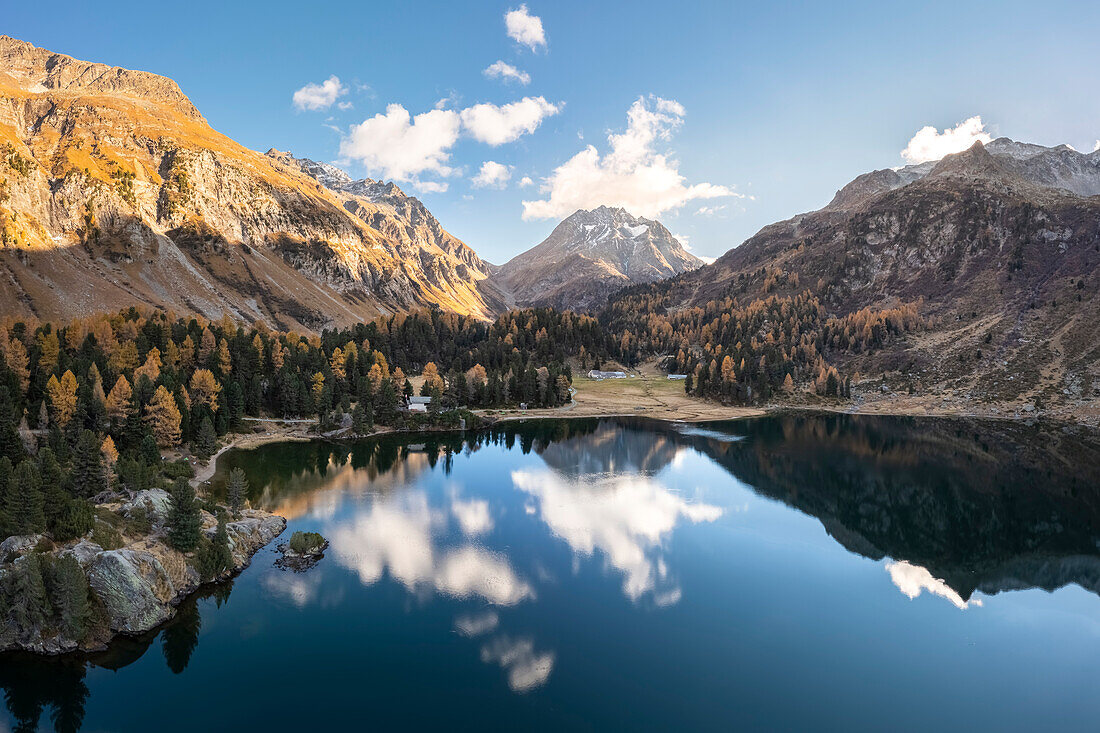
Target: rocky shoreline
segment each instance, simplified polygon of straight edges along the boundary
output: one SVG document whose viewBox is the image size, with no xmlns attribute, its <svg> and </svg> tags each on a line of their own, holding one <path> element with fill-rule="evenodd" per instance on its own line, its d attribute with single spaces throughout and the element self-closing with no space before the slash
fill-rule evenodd
<svg viewBox="0 0 1100 733">
<path fill-rule="evenodd" d="M 226 524 L 231 560 L 226 569 L 204 583 L 197 568 L 198 553 L 181 553 L 167 545 L 164 525 L 168 507 L 168 493 L 159 489 L 140 491 L 128 501 L 117 506 L 103 505 L 124 517 L 142 513 L 151 523 L 153 532 L 114 549 L 104 549 L 88 537 L 56 547 L 39 535 L 9 537 L 0 545 L 0 582 L 21 569 L 20 565 L 31 561 L 31 555 L 36 552 L 51 559 L 72 556 L 83 572 L 90 590 L 91 608 L 87 631 L 79 639 L 69 637 L 61 628 L 39 622 L 7 624 L 0 632 L 0 651 L 23 651 L 46 655 L 103 650 L 117 636 L 136 636 L 152 630 L 175 616 L 179 604 L 203 585 L 225 580 L 247 567 L 256 553 L 285 530 L 286 520 L 280 516 L 257 510 L 244 509 Z M 202 513 L 202 532 L 211 539 L 217 528 L 217 519 L 206 511 Z"/>
</svg>

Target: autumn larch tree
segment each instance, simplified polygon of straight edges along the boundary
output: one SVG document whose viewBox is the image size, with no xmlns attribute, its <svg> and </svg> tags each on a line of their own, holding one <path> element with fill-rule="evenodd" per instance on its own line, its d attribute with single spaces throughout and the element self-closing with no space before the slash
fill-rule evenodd
<svg viewBox="0 0 1100 733">
<path fill-rule="evenodd" d="M 51 376 L 47 383 L 47 391 L 54 421 L 62 428 L 66 427 L 76 412 L 78 383 L 71 370 L 67 370 L 58 381 L 57 376 Z"/>
<path fill-rule="evenodd" d="M 174 397 L 168 391 L 165 386 L 161 384 L 157 389 L 145 410 L 145 420 L 153 434 L 157 444 L 161 447 L 171 447 L 179 444 L 181 437 L 181 415 Z"/>
</svg>

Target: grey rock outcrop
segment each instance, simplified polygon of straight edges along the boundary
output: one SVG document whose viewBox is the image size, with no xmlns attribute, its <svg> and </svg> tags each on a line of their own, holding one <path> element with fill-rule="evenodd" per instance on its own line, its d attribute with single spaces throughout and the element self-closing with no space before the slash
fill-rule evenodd
<svg viewBox="0 0 1100 733">
<path fill-rule="evenodd" d="M 106 607 L 111 630 L 132 635 L 153 628 L 172 616 L 169 603 L 176 597 L 176 589 L 163 565 L 156 557 L 146 552 L 125 549 L 101 552 L 94 561 L 88 574 L 89 586 Z"/>
<path fill-rule="evenodd" d="M 127 517 L 132 519 L 136 510 L 140 509 L 145 511 L 146 515 L 154 526 L 161 526 L 166 521 L 171 501 L 168 492 L 162 489 L 151 489 L 137 492 L 131 500 L 122 505 L 121 512 Z"/>
<path fill-rule="evenodd" d="M 31 535 L 25 535 L 11 536 L 5 539 L 0 545 L 0 562 L 6 561 L 10 557 L 17 556 L 21 556 L 34 549 L 42 538 L 42 534 L 33 534 Z"/>
<path fill-rule="evenodd" d="M 86 570 L 90 567 L 100 553 L 103 552 L 103 548 L 89 540 L 82 540 L 75 545 L 61 552 L 60 555 L 70 555 Z"/>
</svg>

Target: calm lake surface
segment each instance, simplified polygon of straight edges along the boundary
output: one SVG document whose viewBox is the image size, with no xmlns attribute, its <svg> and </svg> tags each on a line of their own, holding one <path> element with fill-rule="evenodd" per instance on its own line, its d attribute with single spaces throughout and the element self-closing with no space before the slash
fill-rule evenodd
<svg viewBox="0 0 1100 733">
<path fill-rule="evenodd" d="M 1100 436 L 1088 430 L 963 421 L 799 415 L 693 426 L 629 420 L 530 421 L 480 433 L 388 437 L 352 444 L 318 443 L 273 445 L 224 455 L 214 486 L 236 465 L 250 475 L 252 503 L 286 515 L 289 530 L 318 530 L 332 543 L 320 565 L 302 574 L 276 569 L 274 547 L 265 548 L 236 580 L 187 602 L 176 620 L 146 638 L 125 640 L 93 658 L 52 661 L 0 657 L 1 720 L 10 728 L 115 731 L 412 729 L 829 730 L 1096 730 L 1100 716 Z"/>
</svg>

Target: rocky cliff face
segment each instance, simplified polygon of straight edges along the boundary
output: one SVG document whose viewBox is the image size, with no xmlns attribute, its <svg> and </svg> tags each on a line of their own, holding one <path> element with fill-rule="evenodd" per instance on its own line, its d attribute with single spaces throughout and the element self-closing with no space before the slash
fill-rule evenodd
<svg viewBox="0 0 1100 733">
<path fill-rule="evenodd" d="M 517 305 L 551 305 L 559 309 L 584 310 L 602 305 L 611 292 L 627 285 L 652 282 L 697 268 L 703 262 L 690 254 L 660 222 L 632 216 L 623 209 L 601 207 L 592 211 L 580 210 L 561 222 L 547 239 L 503 265 L 495 279 L 513 298 Z"/>
<path fill-rule="evenodd" d="M 873 356 L 856 355 L 848 366 L 865 374 L 888 373 L 920 394 L 1009 403 L 1080 405 L 1097 404 L 1100 393 L 1100 324 L 1094 316 L 1100 297 L 1100 154 L 1082 155 L 1066 147 L 1046 148 L 1000 140 L 919 167 L 863 175 L 841 190 L 828 207 L 766 227 L 713 264 L 653 287 L 671 298 L 672 306 L 700 304 L 729 295 L 743 300 L 811 291 L 835 314 L 919 300 L 927 331 Z"/>
<path fill-rule="evenodd" d="M 503 295 L 487 280 L 497 268 L 479 257 L 472 248 L 446 231 L 435 217 L 419 199 L 406 195 L 395 183 L 379 181 L 367 178 L 354 180 L 344 171 L 334 165 L 303 159 L 272 149 L 266 155 L 284 165 L 305 173 L 322 185 L 339 200 L 344 210 L 387 238 L 392 244 L 394 256 L 399 260 L 419 262 L 421 269 L 431 275 L 431 281 L 454 292 L 456 303 L 452 309 L 465 312 L 460 301 L 463 295 L 479 296 L 481 300 L 476 307 L 498 310 L 503 306 Z"/>
<path fill-rule="evenodd" d="M 173 81 L 157 75 L 75 60 L 5 36 L 0 41 L 0 309 L 58 320 L 141 303 L 218 317 L 226 312 L 243 319 L 311 330 L 425 305 L 488 317 L 494 308 L 480 290 L 489 270 L 466 246 L 443 231 L 419 202 L 395 191 L 391 203 L 373 203 L 365 194 L 360 207 L 346 205 L 356 196 L 326 186 L 337 178 L 315 178 L 291 162 L 249 150 L 213 130 Z"/>
<path fill-rule="evenodd" d="M 179 603 L 200 586 L 200 575 L 195 566 L 196 557 L 179 553 L 165 544 L 163 528 L 168 506 L 167 493 L 161 490 L 141 491 L 129 503 L 115 508 L 122 516 L 140 507 L 154 524 L 154 534 L 132 541 L 118 549 L 106 550 L 87 539 L 51 550 L 52 555 L 72 555 L 83 569 L 94 600 L 92 608 L 93 620 L 86 635 L 78 639 L 68 637 L 61 628 L 35 623 L 23 625 L 11 616 L 0 633 L 0 651 L 23 650 L 46 654 L 103 648 L 116 635 L 137 635 L 153 629 L 174 616 Z M 245 509 L 236 520 L 226 524 L 233 563 L 216 580 L 226 579 L 248 566 L 253 555 L 285 530 L 286 520 L 279 516 Z M 41 540 L 41 536 L 8 538 L 0 550 L 0 582 L 4 582 L 8 574 L 17 572 Z M 212 539 L 216 528 L 216 519 L 204 512 L 204 533 Z"/>
</svg>

